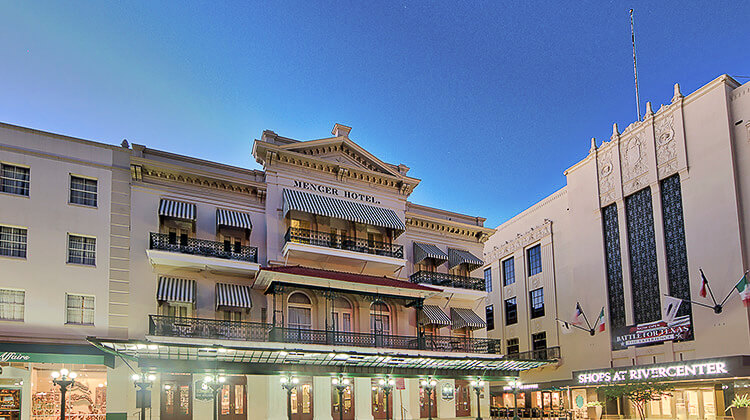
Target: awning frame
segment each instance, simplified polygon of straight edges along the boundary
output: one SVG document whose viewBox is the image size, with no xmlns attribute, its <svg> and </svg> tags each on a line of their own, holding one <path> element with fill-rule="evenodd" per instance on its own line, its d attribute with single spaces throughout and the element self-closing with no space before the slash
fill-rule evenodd
<svg viewBox="0 0 750 420">
<path fill-rule="evenodd" d="M 439 328 L 451 326 L 452 322 L 448 316 L 438 305 L 429 305 L 425 304 L 421 309 L 419 315 L 419 321 L 421 325 L 426 326 L 433 325 Z"/>
<path fill-rule="evenodd" d="M 164 276 L 160 276 L 158 281 L 156 298 L 158 302 L 168 302 L 192 304 L 196 304 L 196 281 L 188 279 Z"/>
<path fill-rule="evenodd" d="M 465 328 L 473 331 L 474 330 L 486 328 L 486 321 L 481 318 L 478 314 L 471 309 L 467 308 L 451 308 L 451 320 L 452 322 L 451 329 L 460 329 Z"/>
<path fill-rule="evenodd" d="M 413 244 L 413 250 L 414 264 L 418 264 L 427 259 L 432 259 L 435 263 L 435 267 L 448 261 L 448 255 L 437 247 L 437 245 L 418 242 L 414 241 Z"/>
<path fill-rule="evenodd" d="M 484 265 L 484 261 L 475 256 L 470 252 L 465 250 L 461 250 L 452 248 L 448 248 L 448 253 L 449 269 L 452 269 L 462 264 L 465 264 L 469 272 L 470 272 Z"/>
<path fill-rule="evenodd" d="M 216 310 L 223 308 L 228 308 L 244 310 L 248 311 L 252 308 L 251 289 L 249 285 L 242 285 L 216 282 L 215 291 L 215 304 Z"/>
<path fill-rule="evenodd" d="M 158 210 L 158 217 L 168 217 L 176 219 L 184 220 L 195 223 L 197 218 L 196 204 L 182 201 L 165 198 L 161 198 Z"/>
<path fill-rule="evenodd" d="M 216 225 L 217 231 L 222 227 L 242 229 L 246 230 L 248 233 L 252 231 L 252 223 L 249 213 L 242 212 L 220 208 L 216 208 Z"/>
</svg>

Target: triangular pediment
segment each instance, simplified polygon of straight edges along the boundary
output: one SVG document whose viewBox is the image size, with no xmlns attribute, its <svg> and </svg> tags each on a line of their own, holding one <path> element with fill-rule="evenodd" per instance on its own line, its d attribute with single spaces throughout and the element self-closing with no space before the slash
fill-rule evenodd
<svg viewBox="0 0 750 420">
<path fill-rule="evenodd" d="M 352 168 L 363 169 L 398 177 L 399 173 L 395 167 L 384 162 L 374 156 L 346 137 L 333 137 L 322 139 L 305 141 L 287 145 L 282 148 L 288 151 L 298 153 L 343 166 Z"/>
</svg>

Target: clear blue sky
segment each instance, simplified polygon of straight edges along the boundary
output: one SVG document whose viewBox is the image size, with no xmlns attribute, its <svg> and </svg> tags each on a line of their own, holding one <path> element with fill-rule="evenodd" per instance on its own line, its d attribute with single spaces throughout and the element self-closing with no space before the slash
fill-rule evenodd
<svg viewBox="0 0 750 420">
<path fill-rule="evenodd" d="M 412 167 L 410 174 L 423 180 L 411 198 L 414 202 L 486 217 L 491 228 L 565 185 L 563 170 L 586 156 L 591 138 L 608 139 L 613 121 L 625 127 L 635 116 L 628 8 L 635 7 L 642 102 L 668 103 L 674 82 L 679 82 L 685 95 L 721 74 L 750 77 L 750 2 L 565 2 L 565 8 L 555 3 L 482 1 L 264 2 L 9 2 L 0 3 L 0 121 L 115 144 L 126 138 L 133 143 L 249 168 L 257 168 L 249 149 L 265 128 L 300 140 L 326 137 L 335 121 L 354 127 L 350 137 L 385 161 Z"/>
</svg>

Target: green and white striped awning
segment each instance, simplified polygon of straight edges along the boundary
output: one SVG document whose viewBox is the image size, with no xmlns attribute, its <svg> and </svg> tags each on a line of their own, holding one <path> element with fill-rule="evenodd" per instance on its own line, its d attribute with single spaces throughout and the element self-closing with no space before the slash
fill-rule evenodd
<svg viewBox="0 0 750 420">
<path fill-rule="evenodd" d="M 252 225 L 249 213 L 247 213 L 223 209 L 218 208 L 216 215 L 216 221 L 217 227 L 223 226 L 243 229 L 252 230 Z"/>
<path fill-rule="evenodd" d="M 453 268 L 461 264 L 465 264 L 470 272 L 471 271 L 484 265 L 484 262 L 480 259 L 472 254 L 468 251 L 449 248 L 448 253 L 449 268 Z"/>
<path fill-rule="evenodd" d="M 216 306 L 217 310 L 221 307 L 226 307 L 247 309 L 251 309 L 252 305 L 251 298 L 251 292 L 250 287 L 246 285 L 242 285 L 221 283 L 216 283 Z"/>
<path fill-rule="evenodd" d="M 159 216 L 163 216 L 187 220 L 192 221 L 196 221 L 196 204 L 161 198 L 159 208 Z"/>
<path fill-rule="evenodd" d="M 335 198 L 295 190 L 283 189 L 283 214 L 285 215 L 291 210 L 325 216 L 392 229 L 403 232 L 406 228 L 404 223 L 393 210 Z"/>
<path fill-rule="evenodd" d="M 439 327 L 449 326 L 452 324 L 451 320 L 445 312 L 439 307 L 435 305 L 424 305 L 419 315 L 420 319 L 420 323 L 423 325 L 433 325 Z"/>
<path fill-rule="evenodd" d="M 196 292 L 196 282 L 193 280 L 179 278 L 165 277 L 163 276 L 159 278 L 157 293 L 157 301 L 164 302 L 168 302 L 195 303 Z"/>
<path fill-rule="evenodd" d="M 486 322 L 473 311 L 467 308 L 451 308 L 452 329 L 457 329 L 466 328 L 472 330 L 481 329 L 486 327 Z"/>
<path fill-rule="evenodd" d="M 439 249 L 436 245 L 417 242 L 413 242 L 414 264 L 417 264 L 429 258 L 434 260 L 437 266 L 438 265 L 448 260 L 448 255 Z"/>
</svg>

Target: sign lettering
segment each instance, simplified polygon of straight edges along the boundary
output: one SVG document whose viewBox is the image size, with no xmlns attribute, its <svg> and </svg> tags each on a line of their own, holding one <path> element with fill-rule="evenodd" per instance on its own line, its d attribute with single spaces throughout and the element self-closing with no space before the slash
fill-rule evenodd
<svg viewBox="0 0 750 420">
<path fill-rule="evenodd" d="M 679 317 L 668 323 L 662 320 L 648 323 L 620 327 L 613 329 L 612 336 L 612 350 L 618 350 L 625 349 L 632 346 L 641 346 L 653 343 L 658 343 L 668 341 L 683 340 L 692 338 L 692 327 L 690 317 L 686 316 Z"/>
<path fill-rule="evenodd" d="M 729 373 L 726 362 L 722 361 L 700 361 L 695 363 L 683 363 L 667 364 L 655 366 L 626 369 L 614 369 L 603 371 L 592 371 L 579 373 L 576 378 L 579 384 L 593 384 L 616 383 L 639 381 L 658 380 L 664 379 L 669 380 L 674 379 L 674 380 L 686 378 L 700 378 L 710 376 L 715 376 L 728 375 Z"/>
<path fill-rule="evenodd" d="M 326 194 L 333 195 L 374 204 L 380 204 L 380 202 L 373 196 L 346 190 L 340 190 L 337 188 L 319 184 L 298 180 L 294 180 L 294 187 L 302 189 L 314 191 Z"/>
<path fill-rule="evenodd" d="M 21 361 L 21 362 L 30 360 L 30 356 L 22 353 L 10 352 L 5 352 L 0 354 L 0 362 L 16 362 Z"/>
</svg>

